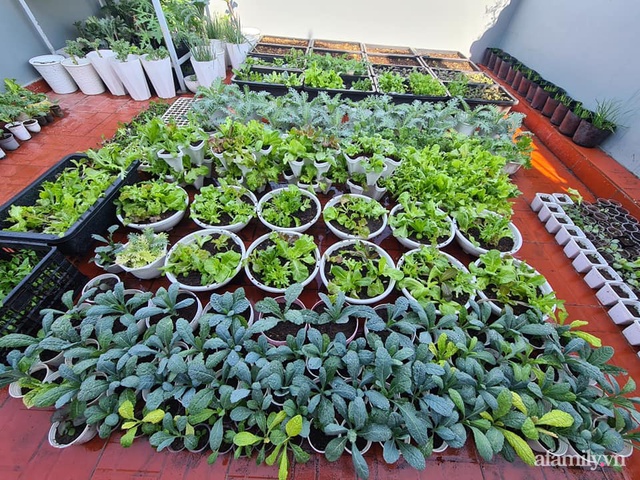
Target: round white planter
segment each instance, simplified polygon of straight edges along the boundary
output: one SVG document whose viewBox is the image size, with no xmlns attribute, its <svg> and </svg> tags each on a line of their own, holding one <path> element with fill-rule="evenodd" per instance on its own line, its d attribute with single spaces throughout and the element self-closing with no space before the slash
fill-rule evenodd
<svg viewBox="0 0 640 480">
<path fill-rule="evenodd" d="M 204 229 L 217 228 L 223 229 L 233 233 L 236 233 L 242 230 L 251 220 L 251 218 L 245 222 L 239 222 L 228 226 L 222 225 L 210 225 L 192 216 L 194 215 L 192 210 L 191 218 L 199 227 Z M 231 188 L 238 190 L 244 190 L 244 196 L 251 202 L 255 209 L 257 204 L 257 200 L 254 194 L 250 191 L 238 186 L 231 186 Z M 192 207 L 198 200 L 196 199 L 192 205 Z"/>
<path fill-rule="evenodd" d="M 456 241 L 465 252 L 476 257 L 478 257 L 489 250 L 482 248 L 479 246 L 477 247 L 457 228 L 455 232 Z M 513 222 L 509 222 L 508 227 L 513 236 L 514 244 L 513 248 L 509 251 L 504 252 L 500 252 L 500 256 L 513 255 L 519 251 L 523 244 L 523 238 L 519 230 Z M 499 215 L 495 213 L 486 211 L 482 213 L 489 213 L 495 215 Z"/>
<path fill-rule="evenodd" d="M 397 231 L 393 226 L 393 219 L 404 210 L 402 204 L 397 204 L 391 211 L 389 215 L 389 224 L 395 238 L 405 247 L 409 249 L 416 249 L 423 245 L 431 245 L 431 243 L 420 243 L 407 238 L 403 238 L 396 235 Z M 439 249 L 444 247 L 452 242 L 455 236 L 456 230 L 455 221 L 448 216 L 446 218 L 450 225 L 450 233 L 446 240 L 435 245 Z M 444 213 L 442 210 L 438 209 L 438 212 Z"/>
<path fill-rule="evenodd" d="M 20 145 L 13 134 L 8 132 L 6 133 L 2 133 L 0 139 L 0 147 L 8 151 L 12 151 L 18 149 Z"/>
<path fill-rule="evenodd" d="M 165 245 L 165 247 L 163 254 L 159 256 L 156 260 L 149 264 L 143 267 L 131 268 L 121 264 L 118 264 L 124 271 L 133 275 L 137 278 L 142 279 L 151 279 L 159 277 L 161 274 L 160 268 L 164 263 L 167 249 Z M 129 244 L 125 244 L 125 248 Z"/>
<path fill-rule="evenodd" d="M 194 74 L 195 75 L 190 75 L 185 77 L 184 79 L 186 88 L 192 93 L 196 93 L 197 89 L 200 85 L 196 75 Z"/>
<path fill-rule="evenodd" d="M 174 83 L 171 62 L 170 58 L 167 56 L 166 58 L 155 60 L 147 60 L 148 55 L 146 54 L 140 57 L 142 65 L 158 97 L 163 98 L 172 98 L 176 96 L 175 84 Z"/>
<path fill-rule="evenodd" d="M 86 95 L 97 95 L 105 92 L 105 87 L 100 77 L 92 65 L 89 59 L 85 58 L 77 58 L 77 65 L 71 58 L 61 61 L 63 67 L 67 70 L 81 90 Z"/>
<path fill-rule="evenodd" d="M 132 98 L 137 101 L 143 101 L 149 99 L 151 96 L 144 72 L 138 56 L 130 53 L 126 62 L 118 60 L 115 56 L 110 59 L 113 68 Z"/>
<path fill-rule="evenodd" d="M 242 267 L 246 252 L 243 241 L 235 233 L 219 228 L 209 228 L 211 229 L 200 230 L 192 233 L 182 238 L 171 248 L 166 256 L 165 268 L 169 262 L 172 254 L 177 247 L 181 244 L 188 245 L 193 243 L 200 237 L 214 234 L 228 236 L 234 243 L 240 247 L 241 251 L 241 258 L 233 273 L 224 282 L 197 286 L 189 285 L 179 282 L 175 276 L 170 272 L 165 272 L 168 280 L 172 283 L 178 284 L 182 289 L 194 292 L 199 292 L 212 290 L 220 288 L 226 285 L 238 274 Z"/>
<path fill-rule="evenodd" d="M 251 43 L 245 42 L 246 43 L 237 44 L 227 43 L 226 45 L 232 68 L 237 69 L 241 67 L 244 62 L 246 58 L 247 54 L 252 47 Z"/>
<path fill-rule="evenodd" d="M 314 194 L 302 188 L 299 190 L 302 195 L 310 199 L 315 206 L 316 212 L 313 218 L 308 222 L 297 227 L 291 227 L 287 228 L 274 225 L 267 221 L 262 215 L 262 211 L 266 203 L 278 195 L 288 191 L 288 187 L 285 187 L 273 190 L 264 195 L 257 204 L 257 214 L 260 221 L 269 229 L 288 233 L 293 232 L 303 233 L 316 223 L 320 216 L 322 209 L 320 202 Z"/>
<path fill-rule="evenodd" d="M 14 135 L 14 137 L 21 141 L 26 141 L 32 138 L 29 132 L 23 124 L 22 122 L 11 122 L 6 124 L 6 128 Z"/>
<path fill-rule="evenodd" d="M 100 77 L 112 95 L 117 96 L 126 95 L 126 91 L 122 82 L 114 70 L 111 59 L 117 55 L 112 50 L 106 49 L 100 49 L 102 50 L 89 52 L 85 57 L 89 60 Z"/>
<path fill-rule="evenodd" d="M 42 362 L 38 362 L 33 364 L 30 369 L 29 372 L 30 375 L 35 372 L 43 370 L 45 371 L 45 376 L 41 383 L 46 383 L 51 376 L 54 372 L 50 369 L 48 365 Z M 19 381 L 15 381 L 8 385 L 8 392 L 11 397 L 16 399 L 23 398 L 24 394 L 20 385 Z"/>
<path fill-rule="evenodd" d="M 636 300 L 618 300 L 608 311 L 610 318 L 618 325 L 627 325 L 640 320 L 640 302 Z"/>
<path fill-rule="evenodd" d="M 42 55 L 31 58 L 29 62 L 38 72 L 49 85 L 56 94 L 67 94 L 75 92 L 78 88 L 73 79 L 61 64 L 65 57 L 61 55 Z"/>
<path fill-rule="evenodd" d="M 326 203 L 324 208 L 325 210 L 329 207 L 333 207 L 345 198 L 349 198 L 350 197 L 363 199 L 367 201 L 377 201 L 364 195 L 352 194 L 345 194 L 334 197 Z M 352 235 L 344 232 L 338 229 L 325 219 L 325 223 L 332 233 L 342 240 L 352 240 L 360 238 L 356 235 Z M 382 233 L 385 228 L 386 228 L 388 220 L 388 215 L 386 212 L 382 218 L 382 226 L 375 231 L 369 233 L 369 235 L 365 238 L 361 238 L 364 240 L 370 240 Z"/>
<path fill-rule="evenodd" d="M 27 129 L 29 133 L 38 133 L 41 131 L 41 127 L 37 120 L 33 119 L 30 119 L 23 122 L 23 126 Z"/>
<path fill-rule="evenodd" d="M 95 437 L 97 433 L 97 429 L 96 425 L 86 425 L 83 430 L 81 434 L 74 440 L 68 444 L 61 444 L 56 441 L 55 436 L 57 428 L 58 428 L 59 422 L 56 422 L 51 425 L 48 435 L 48 440 L 50 445 L 55 448 L 66 448 L 73 445 L 77 445 L 85 443 L 89 441 Z"/>
<path fill-rule="evenodd" d="M 119 214 L 117 214 L 117 219 L 126 227 L 132 228 L 141 231 L 147 228 L 152 228 L 155 233 L 164 232 L 173 229 L 181 221 L 185 214 L 188 206 L 189 198 L 187 192 L 181 187 L 177 187 L 183 192 L 185 200 L 185 208 L 162 220 L 156 222 L 146 223 L 126 223 L 123 217 Z"/>
<path fill-rule="evenodd" d="M 287 288 L 277 288 L 265 285 L 255 278 L 251 269 L 250 261 L 246 261 L 245 266 L 245 272 L 250 281 L 257 287 L 269 293 L 284 293 Z M 310 274 L 303 282 L 300 282 L 303 287 L 309 284 L 316 276 L 320 267 L 320 253 L 317 245 L 313 253 L 316 260 L 315 265 Z M 271 232 L 256 239 L 248 248 L 246 256 L 249 260 L 253 251 L 261 244 L 271 236 Z M 289 232 L 283 234 L 293 237 L 299 237 L 303 234 L 296 232 Z"/>
<path fill-rule="evenodd" d="M 386 259 L 387 266 L 395 269 L 395 263 L 389 254 L 381 247 L 371 242 L 358 239 L 349 239 L 338 242 L 327 249 L 322 256 L 319 267 L 322 283 L 327 289 L 329 282 L 325 274 L 325 266 L 330 256 L 336 251 L 340 249 L 354 244 L 358 242 L 376 250 L 380 256 Z M 393 279 L 389 279 L 389 284 L 383 293 L 371 298 L 357 298 L 346 296 L 346 301 L 353 304 L 360 305 L 369 305 L 378 303 L 388 296 L 395 286 L 396 281 Z"/>
<path fill-rule="evenodd" d="M 469 271 L 465 265 L 454 257 L 444 252 L 440 252 L 454 267 L 466 273 L 469 273 Z M 405 260 L 405 258 L 419 251 L 420 247 L 418 247 L 403 254 L 398 262 L 397 268 L 400 269 Z M 411 300 L 411 299 L 419 303 L 418 300 L 413 297 L 407 288 L 402 288 L 402 292 L 404 296 Z M 471 294 L 469 300 L 464 304 L 464 309 L 468 309 L 471 301 L 475 299 L 475 295 Z M 440 314 L 440 310 L 436 307 L 436 314 Z"/>
</svg>

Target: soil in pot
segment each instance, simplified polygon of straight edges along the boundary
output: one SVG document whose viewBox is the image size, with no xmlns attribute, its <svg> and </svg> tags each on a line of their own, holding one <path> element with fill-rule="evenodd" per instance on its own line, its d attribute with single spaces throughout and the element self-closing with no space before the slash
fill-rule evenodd
<svg viewBox="0 0 640 480">
<path fill-rule="evenodd" d="M 289 54 L 291 50 L 299 50 L 298 48 L 292 47 L 282 47 L 276 46 L 264 45 L 258 44 L 253 51 L 253 53 L 257 53 L 273 55 L 281 55 L 283 56 Z"/>
<path fill-rule="evenodd" d="M 314 325 L 313 328 L 316 328 L 320 333 L 325 334 L 331 339 L 334 339 L 336 335 L 341 331 L 345 336 L 347 338 L 351 337 L 357 327 L 358 323 L 356 318 L 352 318 L 350 317 L 347 323 L 334 323 L 332 322 L 324 324 L 318 325 Z"/>
<path fill-rule="evenodd" d="M 484 241 L 480 237 L 480 227 L 474 226 L 467 229 L 465 233 L 468 237 L 471 237 L 479 243 L 481 248 L 487 250 L 496 249 L 502 252 L 506 252 L 510 251 L 514 248 L 515 244 L 514 239 L 509 237 L 501 237 L 496 245 L 490 244 Z"/>
<path fill-rule="evenodd" d="M 429 67 L 436 68 L 471 72 L 476 70 L 470 62 L 466 61 L 461 61 L 442 59 L 427 59 L 426 62 Z"/>
<path fill-rule="evenodd" d="M 344 51 L 352 51 L 357 52 L 361 51 L 360 44 L 356 43 L 348 42 L 339 42 L 331 41 L 315 40 L 313 44 L 314 48 L 328 49 Z"/>
<path fill-rule="evenodd" d="M 503 302 L 496 300 L 497 297 L 495 284 L 489 284 L 485 290 L 485 294 L 488 298 L 491 301 L 503 310 L 505 306 Z M 510 305 L 512 309 L 515 316 L 520 315 L 531 309 L 530 305 L 524 302 L 520 301 L 516 298 L 512 298 L 513 301 L 517 301 L 518 302 Z"/>
<path fill-rule="evenodd" d="M 195 434 L 201 434 L 194 450 L 201 450 L 205 448 L 209 442 L 209 430 L 204 426 L 199 426 L 194 428 Z"/>
<path fill-rule="evenodd" d="M 305 47 L 309 44 L 307 40 L 292 38 L 285 37 L 267 36 L 263 36 L 260 43 L 264 44 L 287 45 Z"/>
<path fill-rule="evenodd" d="M 198 305 L 194 298 L 194 302 L 190 305 L 186 307 L 179 309 L 177 314 L 170 316 L 176 322 L 180 317 L 190 321 L 194 318 L 198 310 Z M 193 298 L 191 295 L 183 292 L 180 292 L 177 297 L 177 303 L 187 299 Z"/>
<path fill-rule="evenodd" d="M 229 247 L 220 249 L 215 245 L 215 241 L 221 237 L 221 234 L 214 233 L 210 234 L 211 240 L 207 241 L 201 248 L 209 253 L 213 256 L 219 253 L 223 253 L 229 251 L 233 251 L 241 255 L 242 253 L 241 247 L 229 238 Z M 176 279 L 183 284 L 193 286 L 198 286 L 202 285 L 202 274 L 197 271 L 192 271 L 187 275 L 182 274 L 176 275 Z"/>
<path fill-rule="evenodd" d="M 67 445 L 77 439 L 82 434 L 84 429 L 87 426 L 83 424 L 73 428 L 74 429 L 73 433 L 67 433 L 67 430 L 63 433 L 60 432 L 59 428 L 56 430 L 55 437 L 56 442 L 61 445 Z"/>
<path fill-rule="evenodd" d="M 368 53 L 387 55 L 413 55 L 413 54 L 410 48 L 390 47 L 371 47 L 367 46 L 366 49 Z"/>
<path fill-rule="evenodd" d="M 340 255 L 344 260 L 348 260 L 361 261 L 363 257 L 355 250 L 355 245 L 347 245 L 339 249 L 332 254 L 335 255 Z M 333 265 L 330 261 L 326 261 L 324 267 L 324 271 L 327 281 L 332 282 L 334 278 L 330 271 Z M 390 283 L 390 279 L 386 277 L 382 277 L 381 280 L 385 290 L 387 289 Z"/>
<path fill-rule="evenodd" d="M 303 326 L 284 320 L 280 320 L 274 327 L 266 332 L 264 333 L 271 339 L 277 341 L 286 341 L 288 335 L 291 335 L 295 337 L 298 332 Z M 298 310 L 303 309 L 299 304 L 293 303 L 289 309 Z"/>
<path fill-rule="evenodd" d="M 298 225 L 304 225 L 312 221 L 315 216 L 316 216 L 317 212 L 317 206 L 315 202 L 311 200 L 310 207 L 303 211 L 298 211 L 291 214 L 291 215 L 299 220 L 299 222 L 293 224 L 293 226 Z M 263 206 L 263 210 L 267 205 L 271 205 L 270 201 L 265 203 Z M 309 197 L 302 197 L 303 199 Z"/>
<path fill-rule="evenodd" d="M 412 66 L 418 67 L 420 64 L 417 59 L 410 57 L 384 56 L 385 55 L 368 55 L 369 61 L 374 64 L 385 65 Z"/>
<path fill-rule="evenodd" d="M 326 435 L 325 433 L 318 429 L 311 427 L 310 430 L 308 440 L 313 446 L 317 450 L 321 451 L 325 451 L 326 447 L 329 443 L 335 436 Z"/>
<path fill-rule="evenodd" d="M 348 58 L 346 59 L 362 61 L 363 57 L 360 53 L 352 53 L 334 50 L 330 50 L 314 49 L 313 52 L 314 53 L 322 55 L 330 55 L 333 57 Z"/>
<path fill-rule="evenodd" d="M 366 219 L 367 223 L 367 227 L 369 230 L 369 232 L 375 232 L 382 227 L 384 222 L 382 218 L 376 218 L 372 219 Z M 338 230 L 348 235 L 354 235 L 354 233 L 338 223 L 339 222 L 331 220 L 330 224 Z"/>
<path fill-rule="evenodd" d="M 46 349 L 41 351 L 39 355 L 40 361 L 45 362 L 52 360 L 54 358 L 60 354 L 60 352 Z"/>
</svg>

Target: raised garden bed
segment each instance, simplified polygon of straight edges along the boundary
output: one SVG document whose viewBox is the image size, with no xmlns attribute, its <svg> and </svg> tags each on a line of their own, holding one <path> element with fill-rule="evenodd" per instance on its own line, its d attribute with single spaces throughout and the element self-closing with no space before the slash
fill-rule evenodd
<svg viewBox="0 0 640 480">
<path fill-rule="evenodd" d="M 422 66 L 417 57 L 411 56 L 387 55 L 373 55 L 368 53 L 367 58 L 370 63 L 376 65 L 387 65 L 404 66 L 417 67 Z"/>
<path fill-rule="evenodd" d="M 318 49 L 329 50 L 333 50 L 353 52 L 361 52 L 363 49 L 363 45 L 357 42 L 337 41 L 329 40 L 314 39 L 311 46 L 314 50 Z"/>
<path fill-rule="evenodd" d="M 298 90 L 302 90 L 303 78 L 303 73 L 299 70 L 295 70 L 279 69 L 263 67 L 252 67 L 249 69 L 238 70 L 231 78 L 231 82 L 240 86 L 246 86 L 255 91 L 266 91 L 275 96 L 283 95 L 291 88 Z"/>
<path fill-rule="evenodd" d="M 381 55 L 404 55 L 413 56 L 415 53 L 411 47 L 397 46 L 376 45 L 372 44 L 365 44 L 364 46 L 366 54 Z"/>
<path fill-rule="evenodd" d="M 261 45 L 262 44 L 282 45 L 286 46 L 307 47 L 309 44 L 309 40 L 305 39 L 289 37 L 274 36 L 268 35 L 270 36 L 263 36 L 260 41 Z"/>
<path fill-rule="evenodd" d="M 473 62 L 466 60 L 445 59 L 424 57 L 420 57 L 423 62 L 427 66 L 431 68 L 444 69 L 464 71 L 472 72 L 473 71 L 481 71 Z"/>
<path fill-rule="evenodd" d="M 430 58 L 455 59 L 465 60 L 468 58 L 461 53 L 457 51 L 443 50 L 438 50 L 422 49 L 415 49 L 416 56 L 417 55 Z"/>
<path fill-rule="evenodd" d="M 288 54 L 291 50 L 306 52 L 307 48 L 306 47 L 288 46 L 272 45 L 264 43 L 259 43 L 253 48 L 252 53 L 267 55 L 278 55 L 283 56 Z"/>
</svg>

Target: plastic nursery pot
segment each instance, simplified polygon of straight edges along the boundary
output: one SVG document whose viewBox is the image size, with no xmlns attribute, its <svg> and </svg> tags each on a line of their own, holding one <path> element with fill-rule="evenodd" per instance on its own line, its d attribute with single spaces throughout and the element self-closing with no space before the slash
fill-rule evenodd
<svg viewBox="0 0 640 480">
<path fill-rule="evenodd" d="M 194 292 L 200 292 L 212 290 L 220 288 L 228 284 L 240 271 L 247 252 L 246 252 L 243 241 L 236 234 L 220 228 L 209 228 L 211 229 L 199 230 L 188 235 L 177 241 L 171 248 L 166 256 L 164 263 L 166 268 L 171 261 L 171 257 L 179 245 L 188 245 L 194 243 L 201 237 L 211 235 L 227 236 L 240 248 L 241 258 L 233 272 L 227 279 L 222 282 L 205 285 L 192 285 L 181 282 L 170 271 L 165 271 L 167 279 L 172 283 L 178 284 L 182 289 Z"/>
<path fill-rule="evenodd" d="M 115 285 L 121 281 L 119 277 L 115 274 L 109 273 L 105 273 L 97 276 L 93 278 L 86 283 L 82 289 L 82 295 L 83 295 L 93 288 L 97 288 L 95 295 L 108 291 L 112 291 Z"/>
<path fill-rule="evenodd" d="M 558 131 L 564 135 L 572 137 L 576 131 L 582 119 L 570 110 L 568 110 L 566 114 L 558 128 Z"/>
<path fill-rule="evenodd" d="M 465 252 L 473 256 L 478 257 L 488 251 L 488 250 L 480 246 L 476 246 L 459 228 L 456 228 L 455 235 L 457 242 Z M 523 244 L 523 238 L 519 230 L 513 222 L 509 222 L 508 227 L 513 237 L 513 246 L 510 250 L 500 252 L 501 256 L 509 255 L 513 255 L 519 251 Z M 500 216 L 493 212 L 485 211 L 482 213 Z"/>
<path fill-rule="evenodd" d="M 0 147 L 8 151 L 12 151 L 18 149 L 20 145 L 12 133 L 5 133 L 3 132 L 0 138 Z"/>
<path fill-rule="evenodd" d="M 555 203 L 544 203 L 538 212 L 538 217 L 541 222 L 546 223 L 550 217 L 554 214 L 559 214 L 564 213 L 563 207 L 554 202 Z"/>
<path fill-rule="evenodd" d="M 286 345 L 286 338 L 286 334 L 296 335 L 301 328 L 308 329 L 308 324 L 300 325 L 296 325 L 290 322 L 279 322 L 283 329 L 285 329 L 282 336 L 285 336 L 284 340 L 276 338 L 274 330 L 279 327 L 277 326 L 270 330 L 262 333 L 271 345 L 278 346 Z M 292 304 L 292 308 L 295 305 L 294 309 L 304 310 L 307 308 L 302 301 L 296 298 Z M 286 301 L 284 296 L 275 297 L 275 301 L 280 305 L 284 305 Z M 259 312 L 258 321 L 262 318 L 263 314 Z M 271 333 L 271 337 L 268 335 Z"/>
<path fill-rule="evenodd" d="M 31 139 L 31 135 L 22 122 L 12 122 L 5 125 L 5 126 L 14 136 L 16 138 L 21 141 L 26 141 Z"/>
<path fill-rule="evenodd" d="M 583 236 L 583 237 L 577 236 L 579 237 L 571 237 L 566 243 L 563 250 L 564 253 L 568 258 L 573 259 L 582 251 L 592 251 L 597 250 L 590 240 Z"/>
<path fill-rule="evenodd" d="M 133 268 L 123 265 L 119 264 L 124 271 L 131 274 L 137 278 L 146 280 L 156 278 L 161 275 L 160 267 L 164 264 L 164 262 L 166 255 L 167 248 L 165 245 L 163 254 L 159 256 L 156 260 L 149 264 L 145 266 Z M 125 250 L 128 244 L 128 243 L 124 247 Z"/>
<path fill-rule="evenodd" d="M 191 219 L 201 228 L 205 229 L 216 228 L 220 228 L 228 231 L 234 233 L 241 231 L 251 220 L 250 218 L 245 222 L 240 222 L 229 225 L 211 225 L 193 216 L 193 208 L 199 200 L 194 198 L 191 208 Z M 257 203 L 255 195 L 250 191 L 238 186 L 231 186 L 230 188 L 237 190 L 244 190 L 243 196 L 248 203 L 252 204 L 255 210 Z"/>
<path fill-rule="evenodd" d="M 604 286 L 608 282 L 621 282 L 622 278 L 618 274 L 612 267 L 607 265 L 605 266 L 597 266 L 593 268 L 585 275 L 584 280 L 587 284 L 587 285 L 593 289 L 599 289 Z"/>
<path fill-rule="evenodd" d="M 549 97 L 549 92 L 545 90 L 542 86 L 539 86 L 536 91 L 531 102 L 531 107 L 537 110 L 542 110 L 546 102 Z"/>
<path fill-rule="evenodd" d="M 551 96 L 549 96 L 546 100 L 541 112 L 543 116 L 550 118 L 554 115 L 553 114 L 558 106 L 560 104 L 558 100 L 557 100 Z"/>
<path fill-rule="evenodd" d="M 37 119 L 30 119 L 23 122 L 24 127 L 31 133 L 39 133 L 41 130 L 41 126 L 38 121 Z"/>
<path fill-rule="evenodd" d="M 101 50 L 89 52 L 86 57 L 90 61 L 94 68 L 109 90 L 112 95 L 118 96 L 125 95 L 126 93 L 124 86 L 113 68 L 111 58 L 113 58 L 117 55 L 112 50 L 102 49 Z"/>
<path fill-rule="evenodd" d="M 610 318 L 618 325 L 627 325 L 640 320 L 640 302 L 636 300 L 618 300 L 608 311 Z"/>
<path fill-rule="evenodd" d="M 268 240 L 271 233 L 268 233 L 256 239 L 248 248 L 246 253 L 245 272 L 251 283 L 260 289 L 270 293 L 277 293 L 281 294 L 285 292 L 286 288 L 277 288 L 266 285 L 256 278 L 251 268 L 251 264 L 250 260 L 252 252 L 258 248 L 263 243 Z M 320 267 L 320 253 L 317 245 L 314 251 L 314 255 L 316 262 L 314 267 L 307 278 L 302 282 L 300 282 L 303 287 L 309 284 L 316 276 Z M 281 233 L 290 237 L 301 237 L 303 234 L 296 232 L 291 232 L 285 233 Z"/>
<path fill-rule="evenodd" d="M 550 123 L 553 125 L 558 126 L 561 124 L 570 108 L 563 104 L 559 104 L 555 109 L 550 119 Z"/>
<path fill-rule="evenodd" d="M 369 240 L 381 234 L 387 225 L 388 219 L 388 215 L 386 212 L 382 217 L 382 224 L 375 231 L 371 231 L 366 237 L 360 237 L 343 231 L 338 228 L 330 221 L 325 220 L 325 223 L 332 233 L 342 240 L 351 240 L 361 238 L 365 240 Z M 359 198 L 368 201 L 376 201 L 366 195 L 352 194 L 344 194 L 334 197 L 325 204 L 324 210 L 330 207 L 333 207 L 346 198 Z"/>
<path fill-rule="evenodd" d="M 627 284 L 623 282 L 607 282 L 596 292 L 596 296 L 602 305 L 607 306 L 613 305 L 621 300 L 637 300 L 636 296 Z"/>
<path fill-rule="evenodd" d="M 552 234 L 556 234 L 563 226 L 573 225 L 573 222 L 568 215 L 562 213 L 560 214 L 555 214 L 550 216 L 545 225 L 546 230 Z"/>
<path fill-rule="evenodd" d="M 296 227 L 282 227 L 272 224 L 263 217 L 263 210 L 268 202 L 284 192 L 288 191 L 288 187 L 283 187 L 271 191 L 265 194 L 260 200 L 257 205 L 257 214 L 261 223 L 271 230 L 289 233 L 293 232 L 302 233 L 307 230 L 317 222 L 320 216 L 322 209 L 320 202 L 314 194 L 301 187 L 298 191 L 304 196 L 310 199 L 315 209 L 315 213 L 312 218 L 301 225 Z"/>
<path fill-rule="evenodd" d="M 183 192 L 185 200 L 185 206 L 183 210 L 178 211 L 166 218 L 155 222 L 145 223 L 126 223 L 123 217 L 119 213 L 116 215 L 118 220 L 126 227 L 142 231 L 148 228 L 153 229 L 154 233 L 164 232 L 172 229 L 180 223 L 186 212 L 189 201 L 189 197 L 186 191 L 181 187 L 177 187 Z"/>
<path fill-rule="evenodd" d="M 39 362 L 32 365 L 29 371 L 29 376 L 37 379 L 44 383 L 52 375 L 52 371 L 46 363 Z M 8 388 L 8 392 L 10 396 L 17 399 L 23 397 L 25 393 L 20 385 L 19 381 L 15 381 L 10 384 Z"/>
<path fill-rule="evenodd" d="M 425 239 L 427 243 L 423 243 L 413 240 L 410 238 L 404 238 L 396 236 L 397 230 L 392 225 L 394 218 L 404 211 L 402 204 L 397 204 L 391 211 L 389 215 L 389 224 L 395 238 L 405 247 L 411 249 L 416 249 L 423 245 L 431 245 L 430 239 Z M 450 225 L 448 236 L 434 246 L 439 249 L 443 248 L 452 242 L 456 233 L 456 222 L 447 215 L 446 218 Z M 441 209 L 436 209 L 440 213 L 444 213 Z M 420 205 L 419 201 L 416 205 Z"/>
<path fill-rule="evenodd" d="M 564 246 L 573 238 L 586 238 L 584 232 L 578 227 L 569 223 L 568 225 L 563 225 L 557 232 L 555 236 L 556 241 L 559 245 Z"/>
<path fill-rule="evenodd" d="M 634 321 L 625 328 L 622 332 L 627 340 L 632 346 L 636 346 L 640 345 L 640 321 Z M 640 356 L 640 352 L 638 355 Z"/>
<path fill-rule="evenodd" d="M 546 204 L 551 204 L 556 203 L 556 199 L 552 194 L 540 193 L 536 193 L 531 203 L 531 207 L 534 212 L 539 212 L 542 207 Z"/>
<path fill-rule="evenodd" d="M 610 130 L 604 130 L 594 126 L 589 120 L 582 119 L 577 128 L 571 140 L 576 144 L 588 148 L 593 148 L 599 145 L 607 138 L 611 135 L 612 131 Z"/>
<path fill-rule="evenodd" d="M 541 443 L 535 440 L 529 440 L 527 442 L 533 451 L 540 453 L 547 453 L 553 456 L 563 456 L 567 453 L 568 447 L 568 443 L 561 438 L 557 438 L 549 437 L 555 442 L 555 446 L 552 448 L 548 448 Z"/>
<path fill-rule="evenodd" d="M 59 443 L 57 432 L 59 421 L 52 424 L 48 434 L 48 440 L 50 445 L 55 448 L 66 448 L 73 445 L 77 445 L 85 443 L 94 438 L 97 433 L 97 429 L 96 425 L 85 425 L 77 437 L 68 443 Z"/>
<path fill-rule="evenodd" d="M 348 344 L 354 340 L 358 333 L 360 322 L 359 317 L 350 317 L 350 321 L 343 324 L 331 324 L 331 323 L 320 325 L 310 325 L 309 328 L 314 328 L 324 334 L 327 334 L 332 341 L 339 330 L 341 332 L 346 336 L 346 344 Z M 322 312 L 325 304 L 321 301 L 318 301 L 313 305 L 312 310 L 318 313 Z M 345 325 L 344 329 L 336 325 Z M 347 327 L 353 325 L 353 329 L 347 328 Z M 317 377 L 313 372 L 312 376 Z"/>
</svg>

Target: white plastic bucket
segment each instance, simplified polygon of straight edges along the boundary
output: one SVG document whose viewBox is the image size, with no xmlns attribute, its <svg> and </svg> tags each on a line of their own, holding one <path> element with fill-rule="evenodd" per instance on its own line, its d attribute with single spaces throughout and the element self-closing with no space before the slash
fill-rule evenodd
<svg viewBox="0 0 640 480">
<path fill-rule="evenodd" d="M 75 92 L 78 88 L 73 79 L 61 64 L 65 57 L 61 55 L 42 55 L 31 58 L 29 62 L 38 72 L 49 85 L 56 94 L 66 94 Z"/>
</svg>

